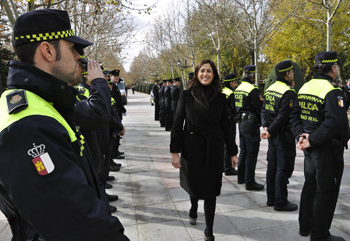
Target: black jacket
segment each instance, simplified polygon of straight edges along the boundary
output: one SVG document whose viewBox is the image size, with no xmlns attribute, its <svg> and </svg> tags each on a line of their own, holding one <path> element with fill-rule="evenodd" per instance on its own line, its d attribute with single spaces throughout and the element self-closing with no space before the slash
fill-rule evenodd
<svg viewBox="0 0 350 241">
<path fill-rule="evenodd" d="M 293 103 L 296 101 L 297 95 L 295 91 L 289 85 L 288 81 L 282 79 L 278 79 L 275 83 L 266 90 L 265 95 L 265 101 L 261 112 L 262 124 L 263 127 L 268 127 L 269 134 L 274 135 L 278 132 L 290 131 L 289 121 Z"/>
<path fill-rule="evenodd" d="M 189 91 L 185 90 L 181 92 L 177 108 L 176 116 L 172 127 L 170 149 L 170 153 L 181 153 L 180 183 L 183 188 L 188 192 L 190 196 L 195 198 L 213 200 L 215 196 L 220 195 L 221 189 L 224 160 L 224 144 L 226 143 L 229 155 L 233 156 L 237 154 L 238 150 L 233 137 L 230 127 L 231 125 L 228 118 L 226 108 L 226 99 L 225 95 L 221 93 L 209 104 L 209 108 L 205 109 L 195 99 Z"/>
<path fill-rule="evenodd" d="M 52 104 L 59 114 L 64 118 L 72 132 L 76 132 L 76 140 L 72 142 L 71 136 L 68 131 L 57 119 L 50 116 L 40 115 L 30 115 L 23 118 L 18 118 L 21 112 L 9 115 L 17 120 L 7 126 L 2 126 L 0 134 L 0 208 L 7 216 L 14 236 L 13 240 L 37 240 L 39 235 L 46 240 L 128 240 L 123 234 L 124 228 L 116 217 L 111 216 L 106 205 L 103 190 L 101 190 L 88 148 L 84 148 L 84 140 L 80 132 L 75 130 L 74 115 L 74 106 L 76 102 L 76 97 L 66 83 L 31 65 L 11 60 L 8 81 L 9 89 L 24 89 L 40 97 L 43 103 Z M 53 171 L 47 175 L 40 175 L 28 151 L 33 148 L 33 144 L 45 146 L 45 152 L 49 155 L 54 166 Z M 0 101 L 0 113 L 6 113 L 6 95 L 3 95 Z M 25 109 L 30 111 L 36 107 L 28 98 L 28 107 Z"/>
<path fill-rule="evenodd" d="M 171 108 L 173 112 L 176 112 L 177 105 L 179 98 L 181 90 L 180 89 L 177 85 L 173 85 L 171 89 L 171 99 L 172 101 Z"/>
<path fill-rule="evenodd" d="M 341 141 L 345 146 L 349 138 L 349 124 L 346 109 L 345 97 L 343 92 L 340 88 L 333 86 L 331 77 L 326 75 L 315 75 L 309 82 L 305 83 L 299 91 L 297 100 L 293 105 L 291 116 L 291 124 L 294 135 L 298 138 L 303 133 L 308 133 L 311 147 L 318 147 L 329 142 L 333 139 Z M 329 90 L 324 96 L 319 95 L 315 92 L 320 89 Z"/>
</svg>

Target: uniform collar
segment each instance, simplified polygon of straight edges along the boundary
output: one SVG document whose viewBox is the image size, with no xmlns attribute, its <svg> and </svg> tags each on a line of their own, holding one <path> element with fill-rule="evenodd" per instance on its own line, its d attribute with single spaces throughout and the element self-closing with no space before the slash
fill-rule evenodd
<svg viewBox="0 0 350 241">
<path fill-rule="evenodd" d="M 254 84 L 254 81 L 252 81 L 249 79 L 244 78 L 244 79 L 241 80 L 247 82 L 249 82 L 247 83 Z"/>
<path fill-rule="evenodd" d="M 327 75 L 314 75 L 312 79 L 325 79 L 329 81 L 331 83 L 334 81 L 333 78 Z"/>
<path fill-rule="evenodd" d="M 292 85 L 286 80 L 281 78 L 277 78 L 276 81 L 282 82 L 289 86 Z"/>
<path fill-rule="evenodd" d="M 7 82 L 9 89 L 24 89 L 32 92 L 36 94 L 48 102 L 53 103 L 55 108 L 59 108 L 70 109 L 74 108 L 75 101 L 75 97 L 73 93 L 67 83 L 47 73 L 32 65 L 19 61 L 12 60 L 9 64 L 9 71 L 8 78 Z"/>
</svg>

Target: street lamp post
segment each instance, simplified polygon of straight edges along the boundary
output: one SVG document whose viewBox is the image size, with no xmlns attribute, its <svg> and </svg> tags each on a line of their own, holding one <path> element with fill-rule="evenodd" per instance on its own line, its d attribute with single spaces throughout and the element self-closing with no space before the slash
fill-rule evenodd
<svg viewBox="0 0 350 241">
<path fill-rule="evenodd" d="M 187 88 L 187 81 L 184 80 L 184 75 L 183 73 L 185 69 L 185 75 L 186 73 L 186 69 L 190 67 L 191 67 L 191 65 L 187 66 L 187 62 L 186 58 L 184 62 L 186 63 L 183 65 L 181 65 L 181 62 L 179 58 L 177 61 L 177 64 L 180 69 L 182 73 L 182 81 L 185 89 L 186 86 Z M 186 79 L 186 76 L 185 77 Z"/>
</svg>

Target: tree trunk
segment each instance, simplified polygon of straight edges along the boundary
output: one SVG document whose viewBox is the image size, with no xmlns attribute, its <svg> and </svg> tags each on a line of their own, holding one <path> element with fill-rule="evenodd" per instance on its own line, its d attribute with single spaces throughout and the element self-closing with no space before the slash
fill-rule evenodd
<svg viewBox="0 0 350 241">
<path fill-rule="evenodd" d="M 255 82 L 256 86 L 258 86 L 259 82 L 259 75 L 258 60 L 258 45 L 256 37 L 254 39 L 254 65 L 256 66 L 256 70 L 255 77 L 256 75 Z"/>
<path fill-rule="evenodd" d="M 331 51 L 331 18 L 330 20 L 331 12 L 331 8 L 330 8 L 328 9 L 327 10 L 327 25 L 326 23 L 327 29 L 327 51 Z"/>
<path fill-rule="evenodd" d="M 217 66 L 219 78 L 220 81 L 221 79 L 221 71 L 220 68 L 221 70 L 220 65 L 220 50 L 217 50 Z"/>
</svg>

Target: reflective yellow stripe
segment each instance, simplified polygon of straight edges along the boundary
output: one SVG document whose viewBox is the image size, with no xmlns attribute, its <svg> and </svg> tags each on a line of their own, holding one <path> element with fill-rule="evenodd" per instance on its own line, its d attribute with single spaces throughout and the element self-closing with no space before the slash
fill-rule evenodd
<svg viewBox="0 0 350 241">
<path fill-rule="evenodd" d="M 304 94 L 317 96 L 318 97 L 324 100 L 326 95 L 331 91 L 335 89 L 341 89 L 337 87 L 334 87 L 328 80 L 324 79 L 311 79 L 311 80 L 303 85 L 298 94 L 300 95 Z"/>
<path fill-rule="evenodd" d="M 290 88 L 288 85 L 280 81 L 277 81 L 267 89 L 266 92 L 271 91 L 279 93 L 283 95 L 286 91 L 291 90 L 293 90 L 295 93 L 295 90 Z"/>
<path fill-rule="evenodd" d="M 111 106 L 113 106 L 116 102 L 114 98 L 112 96 L 111 98 Z"/>
<path fill-rule="evenodd" d="M 232 90 L 226 87 L 224 89 L 223 87 L 222 93 L 226 95 L 226 99 L 227 98 L 233 93 L 234 93 Z"/>
<path fill-rule="evenodd" d="M 88 98 L 90 94 L 89 95 L 89 90 L 86 88 L 82 86 L 75 86 L 75 87 L 79 92 L 79 94 L 81 94 L 85 96 L 87 98 Z M 80 101 L 78 98 L 77 99 Z"/>
<path fill-rule="evenodd" d="M 255 88 L 257 89 L 257 87 L 256 87 L 251 84 L 247 82 L 243 81 L 237 88 L 236 91 L 243 91 L 249 93 Z"/>
<path fill-rule="evenodd" d="M 46 101 L 37 95 L 29 91 L 25 91 L 27 96 L 28 106 L 27 108 L 17 113 L 9 115 L 7 110 L 6 95 L 14 91 L 14 89 L 4 91 L 0 100 L 0 132 L 12 124 L 28 116 L 35 116 L 33 115 L 45 116 L 53 118 L 59 122 L 67 131 L 69 135 L 72 143 L 77 140 L 75 133 L 66 121 L 53 106 L 52 104 Z"/>
</svg>

